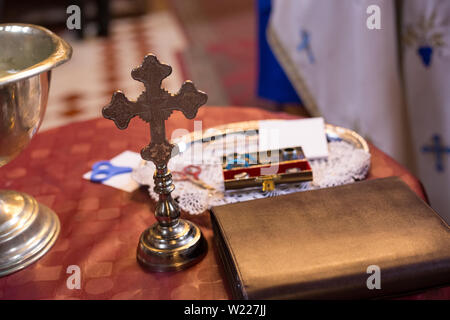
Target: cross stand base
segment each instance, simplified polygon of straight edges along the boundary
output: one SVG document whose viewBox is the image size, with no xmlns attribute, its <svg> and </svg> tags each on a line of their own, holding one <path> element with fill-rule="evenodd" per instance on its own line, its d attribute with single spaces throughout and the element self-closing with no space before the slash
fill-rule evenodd
<svg viewBox="0 0 450 320">
<path fill-rule="evenodd" d="M 172 182 L 172 176 L 165 163 L 157 164 L 154 176 L 155 185 L 154 189 L 160 196 L 155 208 L 155 216 L 158 221 L 142 233 L 137 250 L 137 260 L 144 268 L 150 271 L 162 272 L 169 271 L 178 271 L 187 268 L 200 261 L 205 255 L 207 251 L 207 243 L 198 226 L 191 222 L 180 218 L 180 211 L 178 206 L 171 196 L 171 193 L 175 188 Z"/>
<path fill-rule="evenodd" d="M 142 233 L 137 250 L 137 260 L 143 268 L 156 272 L 177 271 L 190 267 L 200 261 L 205 255 L 207 251 L 207 243 L 198 226 L 186 220 L 179 219 L 177 224 L 172 227 L 163 227 L 156 223 Z"/>
</svg>

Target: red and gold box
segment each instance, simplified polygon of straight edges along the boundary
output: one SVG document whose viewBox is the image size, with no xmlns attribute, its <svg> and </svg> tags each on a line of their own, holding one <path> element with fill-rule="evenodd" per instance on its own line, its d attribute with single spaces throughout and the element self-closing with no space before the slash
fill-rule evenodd
<svg viewBox="0 0 450 320">
<path fill-rule="evenodd" d="M 293 183 L 313 180 L 312 170 L 310 165 L 305 156 L 301 147 L 289 148 L 241 154 L 235 153 L 223 157 L 223 173 L 225 190 L 242 189 L 244 188 L 261 187 L 264 192 L 274 190 L 276 184 Z"/>
</svg>

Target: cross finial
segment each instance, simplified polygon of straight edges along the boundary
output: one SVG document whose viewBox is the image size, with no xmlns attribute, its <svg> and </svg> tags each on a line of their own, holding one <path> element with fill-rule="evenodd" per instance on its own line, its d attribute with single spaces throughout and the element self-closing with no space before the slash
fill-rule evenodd
<svg viewBox="0 0 450 320">
<path fill-rule="evenodd" d="M 172 94 L 162 88 L 161 87 L 162 80 L 170 75 L 172 71 L 171 67 L 165 64 L 160 63 L 155 55 L 149 54 L 144 59 L 142 65 L 132 70 L 131 74 L 132 78 L 143 83 L 145 87 L 145 89 L 136 101 L 129 101 L 121 91 L 117 91 L 113 94 L 111 102 L 103 108 L 102 112 L 104 117 L 114 121 L 117 127 L 122 130 L 128 127 L 129 122 L 133 117 L 137 116 L 146 122 L 150 124 L 151 134 L 151 143 L 141 150 L 141 155 L 143 159 L 153 161 L 157 166 L 166 164 L 174 153 L 173 150 L 174 146 L 167 141 L 165 134 L 165 122 L 174 110 L 180 110 L 189 120 L 195 117 L 199 107 L 206 103 L 208 97 L 204 92 L 197 90 L 191 81 L 184 82 L 178 93 Z"/>
</svg>

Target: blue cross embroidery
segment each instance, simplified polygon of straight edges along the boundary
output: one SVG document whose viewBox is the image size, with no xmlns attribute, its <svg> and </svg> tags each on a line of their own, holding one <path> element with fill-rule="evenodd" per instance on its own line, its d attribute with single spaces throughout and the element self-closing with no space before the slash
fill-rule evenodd
<svg viewBox="0 0 450 320">
<path fill-rule="evenodd" d="M 300 51 L 305 50 L 307 54 L 309 61 L 311 64 L 315 62 L 314 56 L 310 45 L 310 36 L 308 31 L 304 30 L 302 30 L 301 33 L 302 40 L 300 44 L 298 45 L 297 50 Z"/>
<path fill-rule="evenodd" d="M 432 136 L 433 144 L 431 145 L 422 147 L 422 151 L 425 152 L 430 152 L 435 153 L 436 157 L 436 169 L 439 173 L 444 171 L 443 160 L 444 156 L 446 153 L 450 154 L 450 147 L 443 146 L 441 142 L 441 138 L 439 135 L 435 134 Z"/>
</svg>

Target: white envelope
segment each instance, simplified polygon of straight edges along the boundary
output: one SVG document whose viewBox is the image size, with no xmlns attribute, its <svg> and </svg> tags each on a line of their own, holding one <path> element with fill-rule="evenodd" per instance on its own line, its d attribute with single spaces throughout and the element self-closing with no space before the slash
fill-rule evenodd
<svg viewBox="0 0 450 320">
<path fill-rule="evenodd" d="M 319 117 L 320 118 L 312 118 L 293 120 L 263 120 L 259 121 L 259 150 L 262 151 L 302 146 L 305 156 L 309 159 L 320 159 L 328 157 L 328 148 L 325 130 L 324 119 Z"/>
</svg>

